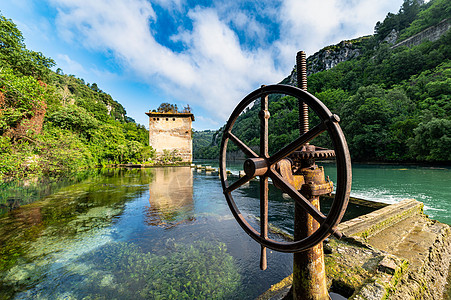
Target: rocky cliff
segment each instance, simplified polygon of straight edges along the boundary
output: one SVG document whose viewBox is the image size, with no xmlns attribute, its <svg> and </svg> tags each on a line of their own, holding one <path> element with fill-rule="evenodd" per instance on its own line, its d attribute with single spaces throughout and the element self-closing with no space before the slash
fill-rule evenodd
<svg viewBox="0 0 451 300">
<path fill-rule="evenodd" d="M 312 55 L 307 58 L 307 76 L 319 72 L 331 69 L 341 62 L 349 60 L 357 57 L 361 54 L 362 50 L 362 41 L 366 39 L 370 38 L 370 36 L 366 36 L 358 39 L 342 41 L 339 44 L 328 46 L 324 48 Z M 289 77 L 284 80 L 283 83 L 292 85 L 296 85 L 296 68 L 294 68 Z"/>
<path fill-rule="evenodd" d="M 331 69 L 340 63 L 357 57 L 364 51 L 362 42 L 372 37 L 370 35 L 356 39 L 343 41 L 338 44 L 325 47 L 307 58 L 307 76 L 319 72 Z M 411 37 L 396 44 L 399 34 L 400 33 L 393 29 L 382 41 L 393 45 L 392 48 L 396 48 L 402 46 L 412 47 L 418 45 L 424 41 L 433 41 L 437 40 L 451 28 L 450 19 L 446 19 L 435 25 L 430 27 Z M 296 85 L 296 67 L 294 67 L 290 75 L 281 82 L 285 84 Z"/>
</svg>

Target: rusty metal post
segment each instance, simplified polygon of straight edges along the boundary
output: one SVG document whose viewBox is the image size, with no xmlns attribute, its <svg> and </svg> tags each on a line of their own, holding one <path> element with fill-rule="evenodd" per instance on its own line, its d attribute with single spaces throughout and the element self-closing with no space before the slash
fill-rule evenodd
<svg viewBox="0 0 451 300">
<path fill-rule="evenodd" d="M 265 95 L 260 99 L 261 103 L 261 108 L 259 116 L 260 120 L 260 156 L 266 159 L 269 157 L 268 140 L 268 120 L 270 116 L 268 108 L 268 97 L 269 96 Z M 266 239 L 268 236 L 268 176 L 260 176 L 260 216 L 261 237 Z M 267 255 L 265 246 L 261 246 L 261 255 L 260 266 L 261 270 L 266 270 L 267 266 Z"/>
<path fill-rule="evenodd" d="M 293 266 L 293 299 L 298 300 L 323 300 L 330 299 L 327 288 L 324 259 L 323 244 L 321 242 L 314 247 L 299 253 L 294 253 Z M 305 238 L 313 233 L 319 227 L 319 223 L 298 204 L 296 202 L 295 206 L 294 237 L 295 241 Z M 307 90 L 306 61 L 305 53 L 302 51 L 297 54 L 296 60 L 297 64 L 297 73 L 298 87 Z M 299 129 L 301 135 L 308 131 L 308 106 L 299 100 Z M 318 168 L 313 160 L 303 160 L 301 163 L 303 171 L 311 170 L 315 175 Z M 301 188 L 301 192 L 319 211 L 319 196 L 313 195 L 311 193 L 305 192 Z M 310 185 L 319 184 L 316 180 L 316 175 L 308 179 L 304 174 L 305 179 L 305 183 Z"/>
</svg>

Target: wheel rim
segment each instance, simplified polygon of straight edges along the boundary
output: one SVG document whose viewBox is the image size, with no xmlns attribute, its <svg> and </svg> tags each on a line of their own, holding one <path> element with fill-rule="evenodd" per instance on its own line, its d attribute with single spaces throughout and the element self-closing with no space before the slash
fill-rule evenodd
<svg viewBox="0 0 451 300">
<path fill-rule="evenodd" d="M 260 88 L 249 94 L 240 102 L 232 113 L 225 127 L 221 144 L 220 161 L 220 174 L 223 191 L 229 207 L 238 223 L 248 235 L 263 246 L 282 252 L 297 252 L 309 249 L 323 240 L 336 230 L 336 227 L 342 218 L 348 203 L 351 184 L 351 165 L 349 151 L 342 131 L 338 123 L 338 117 L 332 114 L 324 104 L 312 95 L 296 87 L 285 85 L 271 85 Z M 237 137 L 231 131 L 240 113 L 250 104 L 259 98 L 263 99 L 271 94 L 282 94 L 296 97 L 305 103 L 317 114 L 322 122 L 271 156 L 267 155 L 268 127 L 261 117 L 260 140 L 265 138 L 266 148 L 258 155 Z M 282 190 L 303 207 L 319 222 L 320 226 L 313 234 L 301 240 L 292 242 L 279 242 L 267 237 L 267 224 L 261 228 L 260 233 L 248 223 L 237 206 L 231 193 L 256 176 L 260 176 L 260 205 L 263 206 L 266 199 L 266 208 L 261 209 L 261 214 L 267 212 L 268 194 L 262 192 L 268 181 L 268 177 L 280 186 Z M 275 171 L 274 167 L 277 162 L 289 155 L 306 143 L 327 130 L 332 141 L 336 155 L 337 173 L 337 182 L 335 196 L 329 213 L 326 217 L 318 210 Z M 250 171 L 245 171 L 250 173 L 231 184 L 227 181 L 226 167 L 227 145 L 230 139 L 248 158 L 249 163 L 248 170 L 256 170 L 257 173 Z"/>
</svg>

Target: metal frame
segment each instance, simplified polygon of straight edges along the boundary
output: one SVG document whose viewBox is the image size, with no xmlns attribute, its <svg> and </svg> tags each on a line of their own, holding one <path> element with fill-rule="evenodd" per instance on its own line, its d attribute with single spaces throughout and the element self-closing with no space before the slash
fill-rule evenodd
<svg viewBox="0 0 451 300">
<path fill-rule="evenodd" d="M 262 245 L 262 255 L 265 247 L 282 252 L 287 252 L 291 253 L 303 251 L 312 247 L 321 242 L 331 234 L 340 235 L 336 231 L 336 227 L 341 220 L 347 207 L 351 186 L 351 160 L 346 141 L 338 122 L 340 118 L 330 112 L 328 108 L 319 100 L 311 94 L 296 87 L 285 85 L 268 85 L 256 90 L 248 95 L 240 102 L 232 113 L 225 127 L 221 144 L 220 161 L 220 175 L 223 191 L 232 213 L 242 228 L 249 236 Z M 332 140 L 336 156 L 337 172 L 337 182 L 335 196 L 329 214 L 326 216 L 317 209 L 275 170 L 275 165 L 282 160 L 326 130 Z M 268 146 L 268 98 L 269 94 L 283 94 L 295 97 L 307 105 L 319 116 L 321 123 L 306 132 L 270 157 L 267 152 Z M 320 226 L 313 234 L 301 240 L 292 242 L 281 242 L 267 238 L 268 177 L 272 179 L 274 183 L 306 210 L 313 218 L 319 222 Z M 230 193 L 256 176 L 260 177 L 261 233 L 254 229 L 242 215 Z M 260 126 L 260 155 L 258 155 L 231 132 L 234 124 L 241 113 L 249 104 L 261 97 Z M 226 166 L 227 144 L 230 139 L 249 158 L 245 164 L 245 169 L 253 171 L 247 171 L 245 176 L 230 185 L 227 179 Z"/>
</svg>

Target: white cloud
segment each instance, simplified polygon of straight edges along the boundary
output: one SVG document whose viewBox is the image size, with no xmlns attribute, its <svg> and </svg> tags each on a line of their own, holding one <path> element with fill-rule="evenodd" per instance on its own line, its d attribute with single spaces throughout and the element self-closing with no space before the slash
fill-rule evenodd
<svg viewBox="0 0 451 300">
<path fill-rule="evenodd" d="M 275 43 L 280 50 L 282 59 L 287 59 L 281 64 L 288 64 L 293 62 L 293 53 L 302 50 L 306 51 L 308 56 L 313 54 L 326 46 L 336 44 L 343 40 L 355 38 L 373 33 L 374 27 L 377 21 L 382 21 L 388 12 L 396 12 L 402 2 L 401 0 L 394 1 L 390 0 L 372 1 L 374 0 L 325 0 L 321 1 L 313 0 L 305 0 L 301 1 L 293 0 L 285 0 L 282 5 L 279 17 L 283 35 L 280 40 Z"/>
<path fill-rule="evenodd" d="M 86 73 L 86 72 L 83 66 L 79 63 L 73 60 L 66 54 L 58 54 L 56 59 L 58 67 L 59 65 L 61 69 L 62 69 L 64 73 L 69 74 L 77 74 Z"/>
<path fill-rule="evenodd" d="M 374 1 L 370 0 L 282 0 L 279 11 L 264 8 L 260 11 L 277 16 L 271 21 L 279 23 L 280 34 L 271 45 L 257 41 L 253 47 L 240 44 L 239 35 L 232 29 L 231 25 L 251 40 L 263 40 L 270 32 L 252 16 L 234 6 L 228 17 L 222 10 L 229 4 L 216 3 L 216 7 L 204 8 L 198 7 L 189 9 L 186 16 L 193 26 L 189 30 L 181 27 L 179 32 L 168 38 L 172 41 L 182 43 L 185 50 L 177 52 L 159 43 L 151 30 L 152 24 L 158 22 L 158 16 L 150 3 L 144 0 L 51 0 L 58 9 L 57 26 L 62 37 L 69 41 L 80 43 L 92 50 L 109 52 L 128 69 L 150 84 L 161 88 L 181 102 L 201 106 L 210 114 L 205 120 L 209 118 L 224 122 L 237 103 L 247 94 L 262 84 L 271 84 L 279 81 L 289 74 L 295 62 L 296 51 L 304 50 L 311 55 L 324 46 L 348 39 L 371 33 L 376 21 L 384 19 L 390 5 L 398 7 L 389 0 Z M 180 11 L 186 3 L 182 0 L 157 0 L 155 3 L 167 10 Z"/>
<path fill-rule="evenodd" d="M 172 10 L 180 10 L 185 3 L 185 0 L 154 0 L 151 2 L 157 4 L 166 9 L 171 11 Z"/>
<path fill-rule="evenodd" d="M 242 50 L 237 35 L 221 20 L 213 9 L 193 9 L 188 14 L 193 23 L 193 30 L 184 32 L 176 37 L 188 47 L 184 53 L 176 53 L 158 43 L 151 34 L 148 23 L 156 20 L 155 12 L 147 1 L 129 0 L 126 6 L 123 1 L 99 0 L 95 2 L 89 1 L 62 0 L 57 3 L 65 5 L 59 9 L 58 25 L 62 30 L 62 34 L 69 32 L 73 33 L 69 38 L 83 43 L 86 47 L 97 50 L 110 51 L 128 67 L 139 74 L 152 84 L 157 84 L 182 101 L 201 105 L 215 117 L 225 119 L 240 99 L 248 92 L 261 84 L 281 80 L 283 73 L 275 70 L 271 55 L 262 51 L 248 52 Z"/>
<path fill-rule="evenodd" d="M 200 115 L 195 117 L 197 122 L 201 121 L 203 124 L 207 124 L 215 126 L 215 128 L 218 128 L 222 126 L 224 124 L 219 122 L 218 122 L 217 118 L 216 120 L 211 118 Z M 196 124 L 193 124 L 194 127 L 196 127 Z M 202 130 L 201 128 L 200 130 Z"/>
<path fill-rule="evenodd" d="M 223 119 L 227 117 L 241 98 L 250 91 L 264 83 L 272 83 L 282 79 L 283 73 L 275 69 L 271 55 L 266 51 L 250 52 L 242 49 L 237 36 L 225 23 L 220 20 L 216 12 L 211 9 L 195 9 L 188 14 L 193 22 L 193 31 L 185 35 L 185 43 L 189 45 L 189 50 L 186 52 L 199 75 L 193 87 L 194 91 L 193 96 L 200 98 L 191 100 L 199 103 L 199 99 L 204 107 L 213 114 Z M 186 91 L 182 88 L 182 92 L 186 95 Z"/>
</svg>

